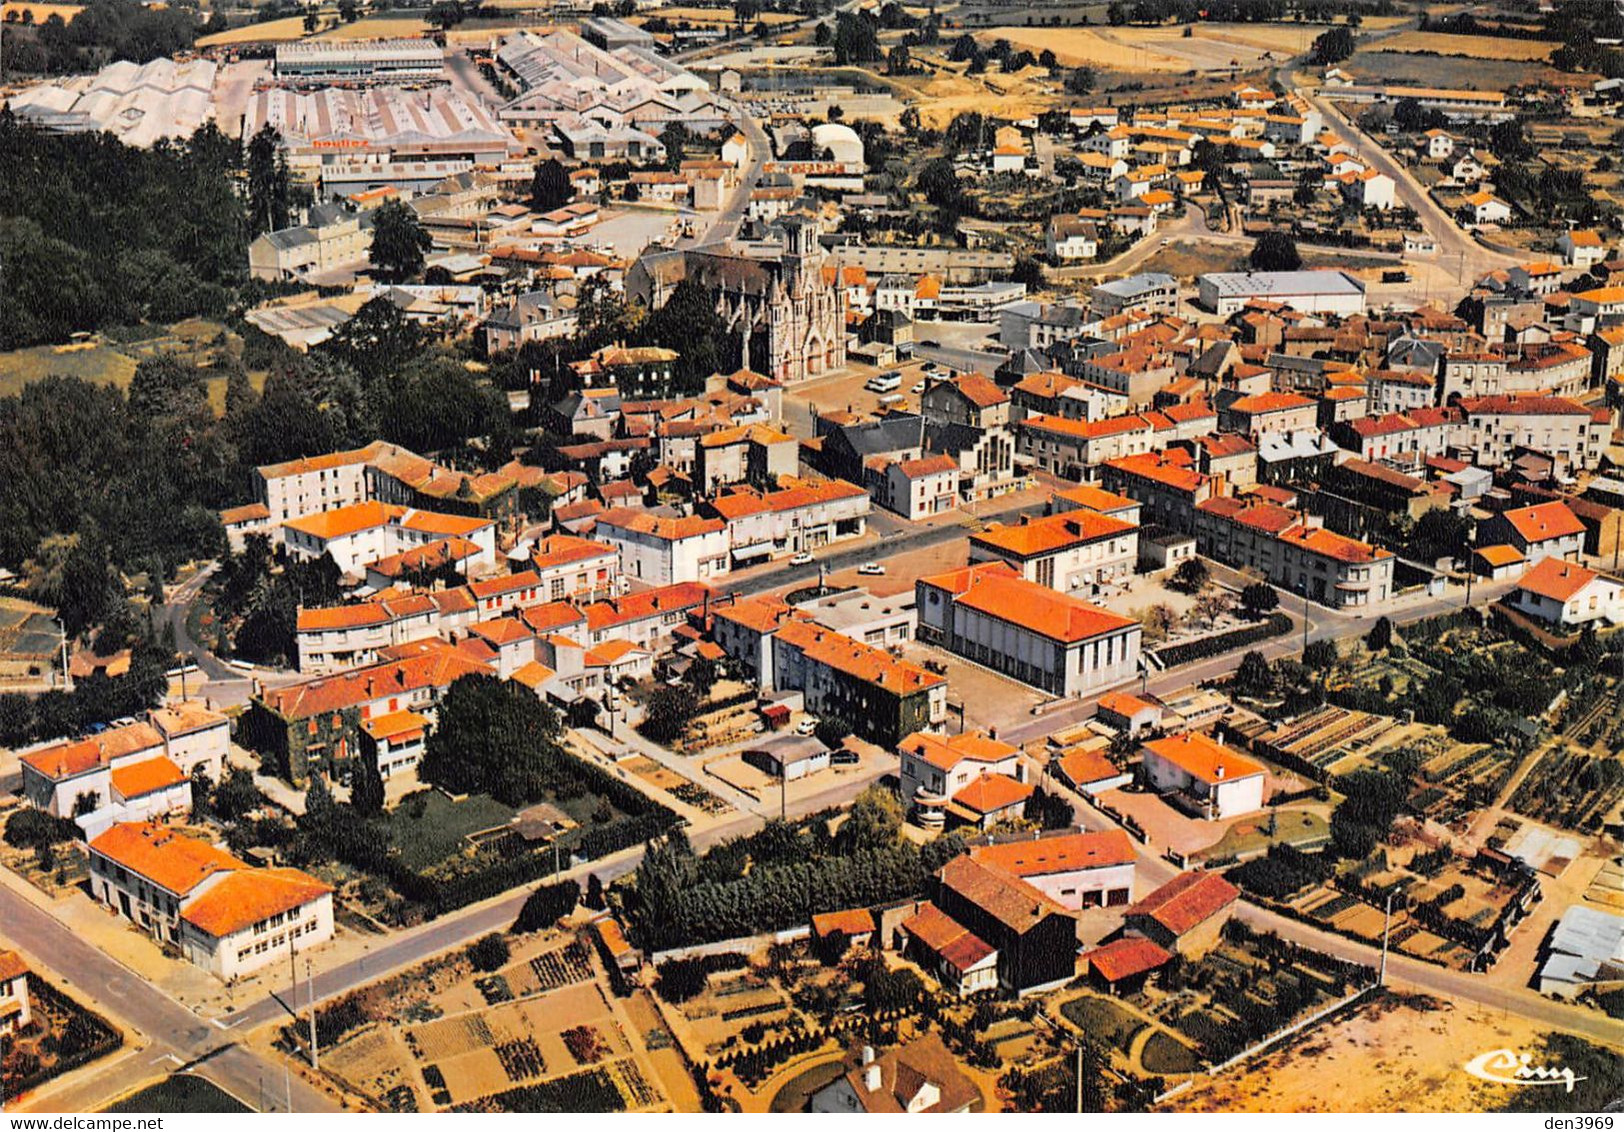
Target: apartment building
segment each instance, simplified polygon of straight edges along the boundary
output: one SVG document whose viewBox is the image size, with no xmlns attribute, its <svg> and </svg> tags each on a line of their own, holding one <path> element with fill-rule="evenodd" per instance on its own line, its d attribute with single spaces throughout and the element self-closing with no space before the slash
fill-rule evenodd
<svg viewBox="0 0 1624 1132">
<path fill-rule="evenodd" d="M 618 507 L 598 514 L 594 529 L 595 538 L 617 549 L 625 576 L 656 585 L 669 585 L 721 576 L 728 572 L 730 547 L 726 521 L 720 518 L 696 516 L 669 517 L 630 507 Z"/>
<path fill-rule="evenodd" d="M 1062 593 L 1097 593 L 1101 587 L 1133 576 L 1138 557 L 1138 524 L 1080 508 L 1038 518 L 1023 516 L 1018 524 L 993 528 L 970 535 L 969 563 L 1003 561 L 1016 569 L 1022 578 Z"/>
</svg>

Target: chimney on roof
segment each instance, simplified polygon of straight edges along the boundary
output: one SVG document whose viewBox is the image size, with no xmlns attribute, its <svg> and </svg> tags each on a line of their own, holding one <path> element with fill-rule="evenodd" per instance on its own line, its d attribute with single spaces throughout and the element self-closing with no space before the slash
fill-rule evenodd
<svg viewBox="0 0 1624 1132">
<path fill-rule="evenodd" d="M 864 1071 L 864 1084 L 866 1091 L 871 1093 L 879 1090 L 882 1085 L 882 1067 L 875 1063 L 868 1063 Z"/>
<path fill-rule="evenodd" d="M 875 1059 L 875 1052 L 872 1045 L 865 1045 L 862 1047 L 861 1062 L 865 1066 L 873 1063 Z"/>
<path fill-rule="evenodd" d="M 1215 777 L 1220 780 L 1225 779 L 1225 767 L 1221 763 L 1216 766 Z"/>
</svg>

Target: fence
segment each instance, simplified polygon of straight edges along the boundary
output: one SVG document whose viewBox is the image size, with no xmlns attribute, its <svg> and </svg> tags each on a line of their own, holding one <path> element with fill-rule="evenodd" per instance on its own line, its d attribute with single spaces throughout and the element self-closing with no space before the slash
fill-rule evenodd
<svg viewBox="0 0 1624 1132">
<path fill-rule="evenodd" d="M 1208 1069 L 1209 1076 L 1216 1076 L 1230 1067 L 1259 1053 L 1283 1039 L 1293 1035 L 1337 1012 L 1353 1005 L 1379 988 L 1377 984 L 1370 984 L 1280 1031 L 1263 1039 L 1225 1061 Z"/>
</svg>

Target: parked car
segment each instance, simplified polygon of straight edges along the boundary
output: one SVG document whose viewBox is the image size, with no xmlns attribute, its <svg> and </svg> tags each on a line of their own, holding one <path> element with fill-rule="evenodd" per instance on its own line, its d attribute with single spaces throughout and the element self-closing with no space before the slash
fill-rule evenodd
<svg viewBox="0 0 1624 1132">
<path fill-rule="evenodd" d="M 882 564 L 875 562 L 867 562 L 856 568 L 859 575 L 871 576 L 884 575 L 886 572 L 886 567 Z"/>
<path fill-rule="evenodd" d="M 790 565 L 795 566 L 807 565 L 813 563 L 814 559 L 813 555 L 809 552 L 804 551 L 794 555 L 790 560 Z"/>
<path fill-rule="evenodd" d="M 922 394 L 926 388 L 926 382 L 921 380 L 910 387 L 909 392 L 914 395 Z"/>
<path fill-rule="evenodd" d="M 836 766 L 849 765 L 856 765 L 861 761 L 857 752 L 842 747 L 834 750 L 831 755 L 831 764 Z"/>
<path fill-rule="evenodd" d="M 811 717 L 807 717 L 802 719 L 795 729 L 797 733 L 804 736 L 812 735 L 815 731 L 818 725 L 818 720 Z"/>
</svg>

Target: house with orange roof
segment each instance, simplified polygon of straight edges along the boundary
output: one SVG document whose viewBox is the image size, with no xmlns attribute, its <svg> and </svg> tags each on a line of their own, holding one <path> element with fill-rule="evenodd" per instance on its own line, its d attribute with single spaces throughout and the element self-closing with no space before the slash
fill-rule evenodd
<svg viewBox="0 0 1624 1132">
<path fill-rule="evenodd" d="M 1017 995 L 1035 993 L 1064 984 L 1075 977 L 1077 966 L 1077 913 L 1002 865 L 966 854 L 948 861 L 937 875 L 932 901 L 942 912 L 995 950 L 1000 984 Z"/>
<path fill-rule="evenodd" d="M 1146 938 L 1123 936 L 1084 954 L 1082 960 L 1091 981 L 1108 994 L 1127 994 L 1140 989 L 1151 973 L 1172 961 L 1173 955 Z"/>
<path fill-rule="evenodd" d="M 700 436 L 695 443 L 694 481 L 701 494 L 712 494 L 723 486 L 747 482 L 759 486 L 781 478 L 792 478 L 797 472 L 799 456 L 798 441 L 792 436 L 766 424 L 757 423 L 710 431 Z"/>
<path fill-rule="evenodd" d="M 932 382 L 920 398 L 920 411 L 927 424 L 941 425 L 952 424 L 985 429 L 1007 425 L 1010 420 L 1011 400 L 1009 394 L 982 373 L 967 373 L 951 379 Z"/>
<path fill-rule="evenodd" d="M 1132 899 L 1136 852 L 1127 834 L 1118 828 L 1101 832 L 1075 831 L 970 847 L 969 855 L 981 864 L 990 865 L 1020 879 L 1068 909 L 1126 906 Z"/>
<path fill-rule="evenodd" d="M 1607 259 L 1609 252 L 1606 244 L 1594 229 L 1565 231 L 1558 239 L 1557 246 L 1565 261 L 1571 267 L 1584 270 Z"/>
<path fill-rule="evenodd" d="M 229 722 L 226 717 L 192 701 L 150 711 L 144 720 L 111 727 L 96 734 L 46 743 L 19 754 L 24 798 L 35 807 L 60 818 L 73 818 L 92 837 L 115 822 L 144 820 L 186 810 L 192 806 L 191 778 L 196 772 L 218 782 L 229 745 Z"/>
<path fill-rule="evenodd" d="M 927 518 L 953 509 L 958 504 L 959 462 L 943 452 L 914 459 L 894 460 L 885 463 L 883 472 L 878 475 L 873 490 L 874 499 L 881 506 L 911 520 Z"/>
<path fill-rule="evenodd" d="M 371 717 L 362 721 L 359 744 L 361 757 L 371 760 L 378 769 L 379 777 L 386 782 L 391 778 L 412 770 L 420 763 L 425 751 L 427 734 L 432 722 L 428 716 L 415 711 L 404 710 Z"/>
<path fill-rule="evenodd" d="M 1148 786 L 1196 816 L 1210 820 L 1224 819 L 1261 810 L 1265 801 L 1266 770 L 1261 764 L 1200 732 L 1185 732 L 1141 744 L 1141 772 Z"/>
<path fill-rule="evenodd" d="M 675 516 L 638 508 L 610 508 L 596 517 L 594 537 L 618 550 L 625 575 L 656 586 L 696 581 L 725 574 L 730 570 L 727 525 L 722 519 L 695 515 Z"/>
<path fill-rule="evenodd" d="M 1543 557 L 1523 573 L 1514 590 L 1503 599 L 1510 608 L 1562 631 L 1589 625 L 1619 624 L 1624 621 L 1624 586 L 1617 580 L 1573 562 L 1554 557 Z"/>
<path fill-rule="evenodd" d="M 1138 526 L 1141 504 L 1131 497 L 1108 491 L 1094 484 L 1080 484 L 1055 491 L 1048 504 L 1048 514 L 1055 514 L 1077 509 L 1085 509 L 1133 524 Z"/>
<path fill-rule="evenodd" d="M 32 1019 L 32 1005 L 29 990 L 30 971 L 26 962 L 18 952 L 11 950 L 0 950 L 0 1035 L 15 1034 L 28 1027 Z"/>
<path fill-rule="evenodd" d="M 1181 449 L 1169 449 L 1161 452 L 1148 452 L 1107 460 L 1099 469 L 1100 485 L 1107 490 L 1134 498 L 1142 504 L 1145 523 L 1164 525 L 1180 531 L 1192 530 L 1196 505 L 1207 499 L 1227 495 L 1230 487 L 1222 476 L 1210 476 L 1197 470 L 1194 456 Z"/>
<path fill-rule="evenodd" d="M 865 740 L 891 746 L 913 732 L 945 725 L 947 710 L 947 679 L 879 648 L 799 618 L 786 619 L 770 634 L 771 672 L 758 677 L 762 690 L 802 691 L 806 710 L 819 717 L 839 719 Z"/>
<path fill-rule="evenodd" d="M 343 778 L 349 776 L 352 759 L 358 756 L 362 723 L 374 716 L 410 710 L 431 716 L 444 691 L 458 678 L 468 675 L 495 675 L 494 668 L 445 641 L 431 638 L 382 649 L 377 663 L 276 688 L 261 688 L 238 722 L 238 742 L 274 760 L 281 775 L 296 786 L 305 783 L 313 771 Z"/>
<path fill-rule="evenodd" d="M 1137 736 L 1140 731 L 1158 726 L 1163 718 L 1163 708 L 1157 701 L 1126 691 L 1114 691 L 1101 696 L 1096 705 L 1096 718 L 1109 727 L 1132 736 Z"/>
<path fill-rule="evenodd" d="M 1500 512 L 1482 524 L 1478 537 L 1480 545 L 1508 544 L 1520 552 L 1528 563 L 1533 564 L 1546 557 L 1576 562 L 1583 551 L 1585 532 L 1584 523 L 1561 501 L 1550 501 Z"/>
<path fill-rule="evenodd" d="M 1056 696 L 1070 697 L 1128 681 L 1137 674 L 1140 662 L 1141 625 L 1138 621 L 1117 615 L 1091 603 L 1028 580 L 1005 561 L 977 563 L 943 574 L 916 580 L 917 637 Z"/>
<path fill-rule="evenodd" d="M 918 823 L 931 830 L 945 826 L 948 808 L 960 800 L 960 795 L 985 779 L 997 779 L 1009 784 L 1024 785 L 1027 777 L 1019 749 L 978 730 L 949 736 L 931 731 L 916 731 L 898 742 L 899 790 L 903 802 Z M 983 788 L 965 797 L 959 820 L 974 821 L 988 811 L 975 808 L 994 801 L 994 795 L 1009 792 L 1003 786 L 989 791 Z M 1019 798 L 1022 804 L 1032 791 L 1028 788 Z"/>
<path fill-rule="evenodd" d="M 1138 524 L 1080 508 L 1037 518 L 1023 515 L 1016 525 L 994 526 L 970 536 L 969 562 L 1003 561 L 1015 568 L 1024 579 L 1061 592 L 1097 594 L 1105 586 L 1133 576 L 1138 559 Z"/>
<path fill-rule="evenodd" d="M 1124 914 L 1124 930 L 1127 936 L 1144 938 L 1166 950 L 1192 959 L 1201 957 L 1218 944 L 1222 929 L 1240 895 L 1239 890 L 1219 873 L 1196 870 L 1181 873 L 1130 907 Z"/>
<path fill-rule="evenodd" d="M 737 568 L 774 558 L 815 550 L 864 535 L 873 499 L 865 488 L 840 480 L 806 481 L 791 479 L 780 480 L 777 490 L 765 491 L 742 485 L 713 498 L 703 509 L 724 521 L 730 568 Z"/>
<path fill-rule="evenodd" d="M 91 895 L 160 943 L 177 948 L 183 957 L 225 982 L 274 963 L 285 963 L 333 938 L 332 887 L 314 877 L 293 868 L 253 868 L 215 845 L 149 822 L 120 822 L 88 842 Z"/>
<path fill-rule="evenodd" d="M 1080 793 L 1092 795 L 1132 783 L 1132 776 L 1116 766 L 1100 748 L 1085 743 L 1063 748 L 1051 757 L 1048 771 Z"/>
<path fill-rule="evenodd" d="M 369 565 L 435 543 L 457 538 L 459 548 L 470 543 L 472 552 L 457 551 L 456 562 L 465 572 L 493 570 L 496 565 L 495 524 L 492 520 L 432 512 L 370 500 L 343 507 L 314 513 L 281 523 L 282 543 L 293 558 L 307 560 L 330 556 L 344 574 L 364 578 Z"/>
<path fill-rule="evenodd" d="M 1219 428 L 1251 438 L 1273 431 L 1297 431 L 1317 427 L 1318 405 L 1312 398 L 1290 392 L 1266 392 L 1235 398 L 1226 402 L 1220 400 Z"/>
<path fill-rule="evenodd" d="M 944 989 L 962 998 L 979 992 L 996 990 L 999 982 L 997 950 L 928 901 L 923 901 L 896 928 L 898 950 L 934 976 Z"/>
<path fill-rule="evenodd" d="M 1082 420 L 1029 412 L 1016 426 L 1016 451 L 1039 468 L 1065 478 L 1077 479 L 1092 478 L 1099 466 L 1112 459 L 1148 453 L 1152 448 L 1155 430 L 1151 421 L 1137 413 L 1097 420 Z"/>
<path fill-rule="evenodd" d="M 550 601 L 610 593 L 619 585 L 621 573 L 619 551 L 608 543 L 563 533 L 544 536 L 525 548 L 525 555 L 537 581 L 537 592 Z"/>
</svg>

